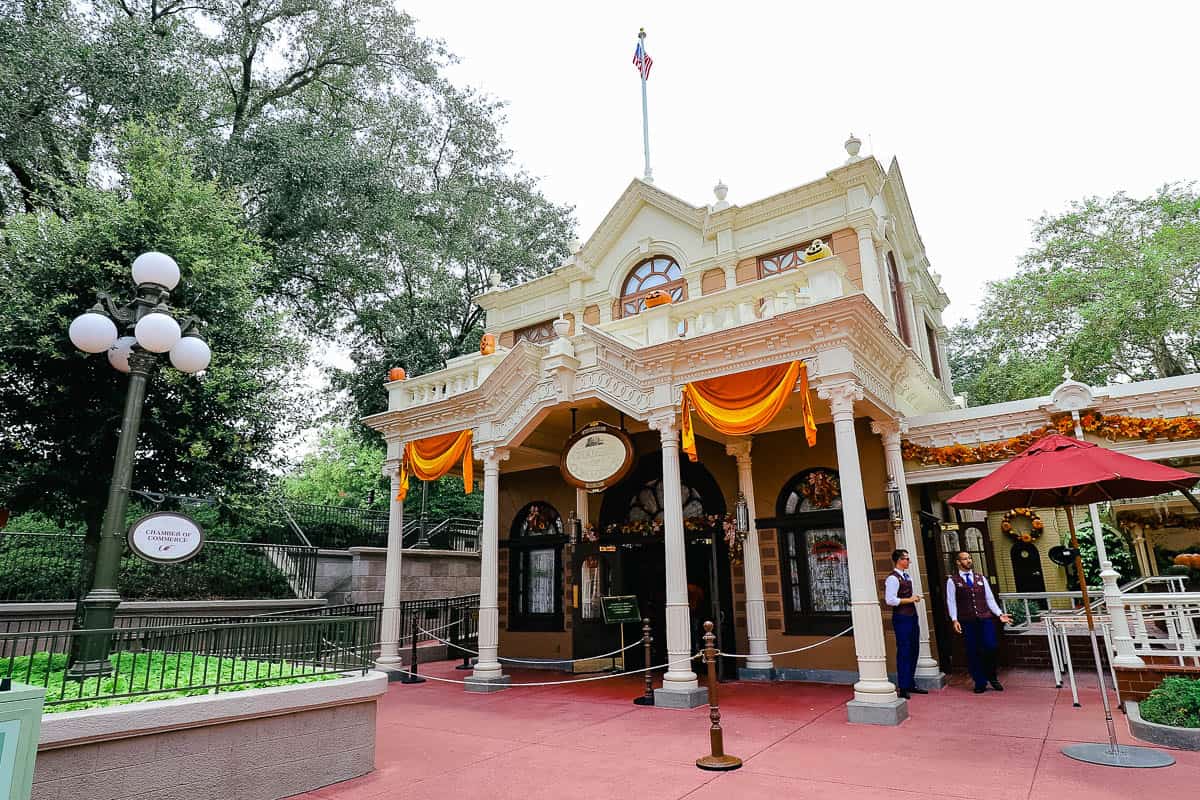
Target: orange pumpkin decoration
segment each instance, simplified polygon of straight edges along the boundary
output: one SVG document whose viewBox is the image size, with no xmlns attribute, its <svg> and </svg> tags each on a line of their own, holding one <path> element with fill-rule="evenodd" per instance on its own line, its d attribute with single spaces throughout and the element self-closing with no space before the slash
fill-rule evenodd
<svg viewBox="0 0 1200 800">
<path fill-rule="evenodd" d="M 480 346 L 480 351 L 481 355 L 490 355 L 494 353 L 496 348 L 496 342 L 494 334 L 484 334 L 481 339 Z"/>
<path fill-rule="evenodd" d="M 647 308 L 652 308 L 669 304 L 673 301 L 670 294 L 663 290 L 654 290 L 645 295 L 645 304 Z"/>
<path fill-rule="evenodd" d="M 388 376 L 389 381 L 402 381 L 406 379 L 406 371 L 402 368 L 397 367 L 389 369 Z"/>
</svg>

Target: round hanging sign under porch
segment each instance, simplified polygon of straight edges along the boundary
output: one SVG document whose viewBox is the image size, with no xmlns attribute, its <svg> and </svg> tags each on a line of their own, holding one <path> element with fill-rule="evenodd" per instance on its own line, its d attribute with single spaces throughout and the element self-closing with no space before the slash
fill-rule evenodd
<svg viewBox="0 0 1200 800">
<path fill-rule="evenodd" d="M 601 491 L 619 482 L 629 471 L 633 465 L 634 450 L 632 442 L 623 430 L 602 422 L 595 422 L 586 426 L 571 436 L 565 444 L 560 461 L 560 469 L 565 481 L 573 486 L 593 492 Z"/>
<path fill-rule="evenodd" d="M 142 517 L 131 526 L 128 535 L 129 546 L 136 555 L 144 560 L 155 563 L 178 563 L 189 560 L 199 553 L 204 543 L 203 529 L 191 517 L 173 512 L 155 512 Z"/>
</svg>

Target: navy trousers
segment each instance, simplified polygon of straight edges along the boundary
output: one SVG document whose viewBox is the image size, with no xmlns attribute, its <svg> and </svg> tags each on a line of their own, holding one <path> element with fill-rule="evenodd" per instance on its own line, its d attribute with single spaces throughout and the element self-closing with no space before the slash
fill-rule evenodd
<svg viewBox="0 0 1200 800">
<path fill-rule="evenodd" d="M 969 670 L 976 688 L 984 687 L 990 681 L 997 680 L 996 659 L 998 644 L 995 618 L 979 620 L 960 621 L 963 630 Z"/>
<path fill-rule="evenodd" d="M 897 652 L 896 658 L 897 686 L 898 690 L 909 690 L 915 687 L 915 671 L 918 657 L 919 641 L 919 623 L 916 615 L 902 615 L 894 614 L 892 618 L 892 624 L 895 635 Z"/>
</svg>

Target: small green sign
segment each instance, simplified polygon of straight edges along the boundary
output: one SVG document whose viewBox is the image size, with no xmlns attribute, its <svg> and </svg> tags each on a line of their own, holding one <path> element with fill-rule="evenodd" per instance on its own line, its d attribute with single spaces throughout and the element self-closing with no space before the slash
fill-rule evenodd
<svg viewBox="0 0 1200 800">
<path fill-rule="evenodd" d="M 600 597 L 603 617 L 606 624 L 636 623 L 642 622 L 642 618 L 640 614 L 636 595 Z"/>
</svg>

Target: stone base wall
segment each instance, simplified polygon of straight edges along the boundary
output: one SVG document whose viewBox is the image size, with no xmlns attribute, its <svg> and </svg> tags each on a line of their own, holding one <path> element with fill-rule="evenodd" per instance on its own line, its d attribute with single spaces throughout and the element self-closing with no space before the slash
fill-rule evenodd
<svg viewBox="0 0 1200 800">
<path fill-rule="evenodd" d="M 1159 686 L 1165 677 L 1178 676 L 1193 678 L 1200 678 L 1200 667 L 1190 666 L 1179 666 L 1177 662 L 1170 664 L 1147 664 L 1142 667 L 1115 667 L 1117 682 L 1122 701 L 1142 701 L 1151 691 Z"/>
<path fill-rule="evenodd" d="M 189 698 L 44 716 L 31 800 L 278 800 L 365 774 L 374 768 L 377 696 L 386 689 L 386 676 L 375 673 L 343 681 Z M 311 701 L 322 705 L 305 707 Z"/>
<path fill-rule="evenodd" d="M 405 549 L 401 563 L 401 600 L 432 599 L 477 594 L 480 586 L 480 560 L 478 554 L 452 551 Z M 348 550 L 351 557 L 351 603 L 383 602 L 386 559 L 386 549 L 361 547 Z"/>
</svg>

